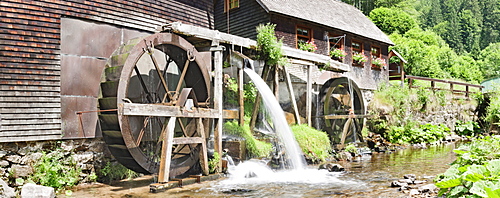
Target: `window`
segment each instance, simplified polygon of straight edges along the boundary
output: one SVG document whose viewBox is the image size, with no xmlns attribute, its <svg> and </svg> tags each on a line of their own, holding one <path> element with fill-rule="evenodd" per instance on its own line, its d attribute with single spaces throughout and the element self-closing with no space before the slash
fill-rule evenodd
<svg viewBox="0 0 500 198">
<path fill-rule="evenodd" d="M 385 59 L 384 61 L 381 57 L 381 52 L 379 47 L 372 46 L 371 49 L 371 53 L 370 51 L 371 57 L 371 64 L 372 68 L 376 68 L 380 69 L 384 64 L 385 66 Z"/>
<path fill-rule="evenodd" d="M 224 12 L 228 12 L 227 11 L 232 9 L 240 7 L 239 6 L 239 0 L 224 0 Z"/>
<path fill-rule="evenodd" d="M 304 42 L 304 43 L 312 40 L 312 33 L 310 28 L 301 27 L 297 27 L 296 31 L 297 39 L 297 49 L 299 45 L 299 43 Z"/>
<path fill-rule="evenodd" d="M 344 40 L 344 36 L 340 35 L 333 35 L 335 36 L 330 35 L 329 38 L 330 50 L 333 50 L 334 48 L 339 49 L 343 49 Z"/>
<path fill-rule="evenodd" d="M 363 50 L 362 51 L 363 47 L 361 43 L 356 41 L 352 41 L 352 50 L 353 54 L 362 54 Z"/>
</svg>

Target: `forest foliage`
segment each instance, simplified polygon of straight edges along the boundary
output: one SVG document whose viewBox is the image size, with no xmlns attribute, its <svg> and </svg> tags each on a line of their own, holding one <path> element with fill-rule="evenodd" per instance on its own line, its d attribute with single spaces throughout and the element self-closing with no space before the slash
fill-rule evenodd
<svg viewBox="0 0 500 198">
<path fill-rule="evenodd" d="M 371 19 L 382 31 L 386 33 L 395 44 L 394 49 L 399 52 L 408 62 L 404 70 L 410 75 L 439 78 L 461 79 L 475 84 L 487 79 L 500 76 L 500 0 L 342 0 L 347 3 L 355 6 Z"/>
</svg>

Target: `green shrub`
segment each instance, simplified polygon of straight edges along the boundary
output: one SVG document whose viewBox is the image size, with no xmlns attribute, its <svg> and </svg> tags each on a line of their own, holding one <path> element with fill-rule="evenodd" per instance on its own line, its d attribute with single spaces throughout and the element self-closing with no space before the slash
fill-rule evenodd
<svg viewBox="0 0 500 198">
<path fill-rule="evenodd" d="M 213 173 L 220 172 L 219 162 L 221 159 L 221 157 L 218 152 L 214 152 L 212 160 L 211 158 L 208 163 L 209 167 L 209 173 Z"/>
<path fill-rule="evenodd" d="M 458 119 L 455 125 L 455 133 L 459 135 L 468 136 L 474 136 L 479 134 L 482 133 L 481 129 L 478 123 L 473 121 L 468 121 L 466 122 L 459 120 Z"/>
<path fill-rule="evenodd" d="M 106 183 L 110 183 L 113 181 L 124 179 L 131 179 L 135 178 L 139 176 L 139 173 L 136 172 L 127 168 L 121 164 L 115 161 L 116 162 L 107 162 L 105 166 L 103 168 L 98 171 L 99 177 L 99 181 Z"/>
<path fill-rule="evenodd" d="M 457 158 L 453 163 L 453 164 L 445 173 L 441 174 L 436 177 L 436 186 L 440 188 L 439 196 L 444 194 L 448 197 L 500 197 L 500 136 L 494 137 L 486 137 L 482 139 L 475 139 L 468 144 L 462 146 L 453 152 L 457 153 Z"/>
<path fill-rule="evenodd" d="M 269 143 L 258 140 L 253 136 L 248 125 L 249 124 L 244 125 L 242 128 L 237 121 L 229 121 L 231 122 L 226 122 L 224 123 L 224 127 L 223 129 L 225 133 L 237 136 L 245 139 L 245 143 L 248 154 L 251 157 L 269 157 L 272 151 L 272 145 Z"/>
<path fill-rule="evenodd" d="M 427 123 L 429 124 L 420 125 L 419 127 L 415 127 L 412 125 L 407 125 L 403 127 L 394 126 L 390 128 L 389 132 L 384 137 L 393 143 L 404 144 L 428 143 L 432 143 L 443 139 L 447 135 L 449 134 L 450 130 L 449 128 L 442 124 L 438 125 L 434 125 Z"/>
<path fill-rule="evenodd" d="M 77 185 L 80 180 L 80 175 L 82 171 L 76 164 L 76 163 L 70 154 L 67 154 L 60 149 L 58 149 L 48 153 L 49 154 L 44 153 L 40 160 L 34 165 L 33 169 L 33 173 L 28 179 L 40 185 L 52 187 L 57 190 L 61 190 L 67 188 Z"/>
<path fill-rule="evenodd" d="M 261 24 L 256 28 L 257 34 L 257 41 L 258 49 L 263 53 L 265 57 L 266 63 L 271 66 L 280 65 L 287 65 L 287 60 L 284 56 L 282 50 L 282 41 L 277 39 L 275 35 L 275 29 L 276 25 L 269 23 L 265 25 Z"/>
<path fill-rule="evenodd" d="M 325 132 L 317 130 L 305 124 L 300 125 L 295 125 L 291 127 L 293 134 L 302 150 L 306 155 L 309 158 L 314 162 L 324 162 L 329 155 L 331 148 L 330 141 L 328 136 Z"/>
</svg>

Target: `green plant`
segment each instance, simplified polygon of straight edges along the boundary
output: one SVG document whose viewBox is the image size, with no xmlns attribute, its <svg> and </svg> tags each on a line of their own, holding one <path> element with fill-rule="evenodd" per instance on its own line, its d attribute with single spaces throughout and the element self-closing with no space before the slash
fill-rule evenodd
<svg viewBox="0 0 500 198">
<path fill-rule="evenodd" d="M 290 127 L 299 145 L 306 156 L 314 162 L 324 162 L 329 155 L 331 148 L 330 141 L 328 136 L 325 132 L 317 130 L 305 124 L 300 125 L 294 125 Z"/>
<path fill-rule="evenodd" d="M 352 57 L 354 61 L 362 63 L 367 62 L 368 58 L 364 55 L 361 53 L 353 53 Z"/>
<path fill-rule="evenodd" d="M 307 42 L 300 40 L 299 39 L 298 45 L 299 49 L 304 51 L 313 52 L 317 50 L 317 47 L 315 43 L 313 42 L 315 41 L 305 41 Z"/>
<path fill-rule="evenodd" d="M 439 196 L 444 194 L 448 197 L 500 197 L 500 136 L 490 137 L 489 136 L 482 139 L 474 139 L 468 144 L 463 145 L 458 149 L 453 151 L 457 154 L 457 159 L 454 161 L 452 166 L 444 173 L 437 176 L 435 180 L 437 182 L 436 186 L 440 188 Z"/>
<path fill-rule="evenodd" d="M 344 149 L 345 151 L 351 153 L 358 154 L 358 150 L 355 145 L 350 143 L 351 144 L 347 144 Z"/>
<path fill-rule="evenodd" d="M 98 171 L 99 176 L 98 179 L 99 181 L 109 183 L 113 181 L 124 179 L 130 179 L 135 178 L 139 176 L 139 174 L 127 168 L 121 164 L 117 162 L 107 162 L 105 166 Z"/>
<path fill-rule="evenodd" d="M 218 152 L 214 152 L 213 156 L 214 157 L 210 159 L 208 163 L 209 167 L 209 173 L 213 173 L 220 172 L 219 161 L 220 163 L 221 157 Z"/>
<path fill-rule="evenodd" d="M 40 185 L 52 187 L 58 190 L 74 186 L 80 181 L 80 175 L 82 171 L 76 164 L 71 155 L 67 155 L 60 148 L 49 153 L 48 154 L 44 153 L 40 160 L 33 166 L 33 173 L 28 179 Z"/>
<path fill-rule="evenodd" d="M 284 56 L 282 50 L 282 41 L 276 38 L 274 29 L 277 25 L 268 23 L 265 25 L 261 24 L 256 28 L 257 32 L 257 40 L 258 50 L 262 51 L 265 57 L 264 58 L 267 64 L 272 66 L 279 65 L 287 65 L 287 60 Z"/>
<path fill-rule="evenodd" d="M 482 132 L 480 127 L 478 123 L 473 121 L 468 121 L 466 122 L 459 120 L 458 119 L 455 125 L 455 133 L 459 135 L 468 136 L 474 136 L 481 133 Z"/>
<path fill-rule="evenodd" d="M 389 131 L 385 136 L 389 141 L 393 143 L 404 144 L 428 143 L 432 143 L 440 140 L 444 138 L 450 132 L 449 128 L 442 124 L 438 125 L 434 125 L 427 123 L 429 124 L 420 125 L 419 127 L 415 127 L 415 125 L 407 125 L 403 127 L 399 126 L 395 126 L 391 127 Z"/>
<path fill-rule="evenodd" d="M 377 68 L 381 68 L 386 65 L 385 60 L 380 58 L 374 58 L 376 59 L 372 59 L 372 64 L 376 66 Z"/>
<path fill-rule="evenodd" d="M 249 156 L 254 157 L 269 157 L 272 151 L 272 145 L 269 143 L 258 140 L 252 135 L 249 127 L 248 124 L 243 125 L 245 126 L 240 126 L 238 122 L 236 121 L 230 121 L 224 123 L 223 129 L 225 133 L 234 135 L 245 139 L 245 143 Z M 249 122 L 244 122 L 247 123 Z"/>
<path fill-rule="evenodd" d="M 346 56 L 346 54 L 343 50 L 338 48 L 335 48 L 329 52 L 329 54 L 332 58 L 333 57 L 341 59 Z"/>
</svg>

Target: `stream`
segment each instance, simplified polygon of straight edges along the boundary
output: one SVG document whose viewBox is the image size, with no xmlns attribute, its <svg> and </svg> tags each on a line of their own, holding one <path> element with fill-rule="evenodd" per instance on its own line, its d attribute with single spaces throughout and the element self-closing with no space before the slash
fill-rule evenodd
<svg viewBox="0 0 500 198">
<path fill-rule="evenodd" d="M 153 179 L 149 176 L 121 182 L 111 185 L 103 185 L 91 187 L 75 191 L 71 197 L 197 197 L 404 197 L 408 195 L 398 191 L 398 188 L 391 188 L 390 183 L 395 180 L 402 179 L 404 174 L 415 174 L 418 180 L 427 180 L 427 183 L 432 183 L 432 177 L 445 171 L 455 159 L 455 154 L 451 151 L 457 147 L 457 143 L 442 145 L 430 146 L 426 149 L 417 149 L 411 148 L 400 150 L 390 153 L 380 153 L 366 154 L 356 158 L 355 162 L 341 163 L 347 170 L 343 172 L 329 172 L 325 170 L 317 170 L 317 165 L 309 166 L 305 169 L 289 171 L 274 171 L 262 170 L 259 165 L 247 165 L 243 173 L 249 170 L 253 173 L 251 178 L 235 176 L 242 173 L 234 173 L 226 178 L 172 189 L 158 193 L 149 193 L 149 184 Z"/>
</svg>

